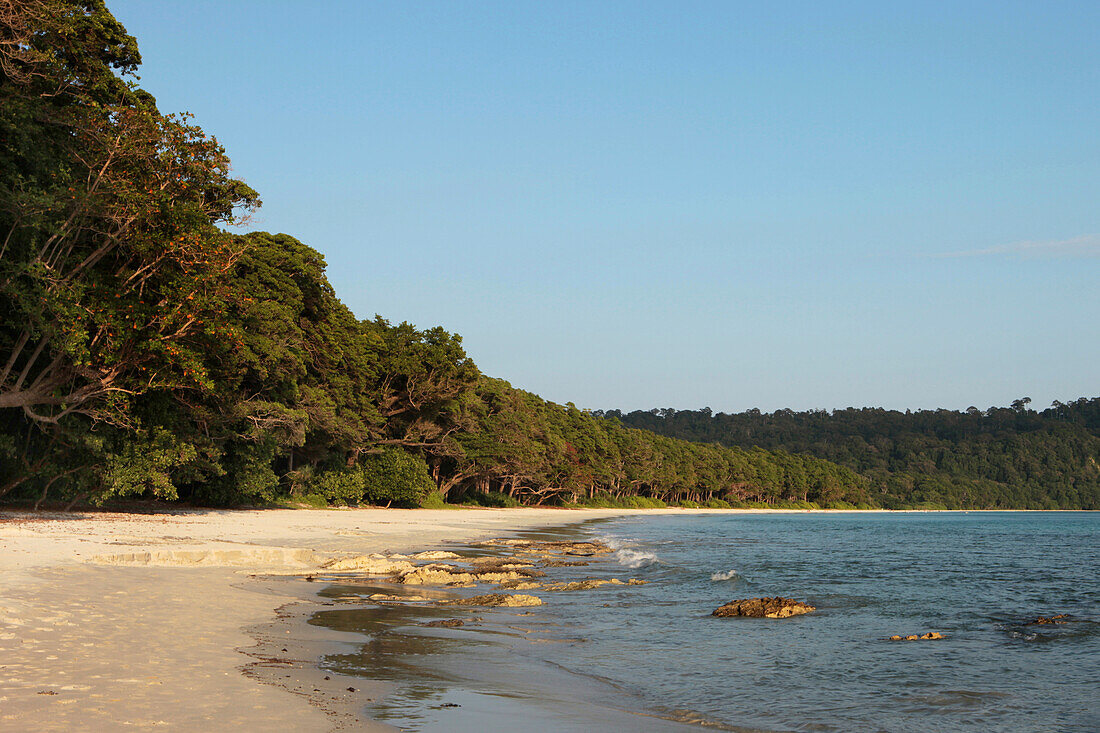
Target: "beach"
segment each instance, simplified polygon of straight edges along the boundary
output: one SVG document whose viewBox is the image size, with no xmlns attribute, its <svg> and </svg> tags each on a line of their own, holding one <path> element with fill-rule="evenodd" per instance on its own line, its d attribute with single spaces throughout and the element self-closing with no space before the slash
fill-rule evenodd
<svg viewBox="0 0 1100 733">
<path fill-rule="evenodd" d="M 145 514 L 113 513 L 0 513 L 0 730 L 89 730 L 163 728 L 182 731 L 267 728 L 324 731 L 344 728 L 393 730 L 359 715 L 362 703 L 385 694 L 385 685 L 321 674 L 315 663 L 326 642 L 338 645 L 337 635 L 302 624 L 301 616 L 315 610 L 314 601 L 303 597 L 298 585 L 277 582 L 280 575 L 307 573 L 329 558 L 345 554 L 414 551 L 509 534 L 514 531 L 628 514 L 630 510 L 480 509 L 431 510 L 349 509 L 341 510 L 168 510 Z M 270 639 L 273 629 L 286 638 Z"/>
</svg>

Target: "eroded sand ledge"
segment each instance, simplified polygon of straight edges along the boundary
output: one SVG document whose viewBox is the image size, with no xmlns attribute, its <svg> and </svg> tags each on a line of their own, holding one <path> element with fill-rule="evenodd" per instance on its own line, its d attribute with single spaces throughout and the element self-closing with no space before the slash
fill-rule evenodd
<svg viewBox="0 0 1100 733">
<path fill-rule="evenodd" d="M 298 600 L 278 584 L 249 579 L 251 574 L 305 572 L 338 554 L 425 550 L 447 542 L 465 542 L 499 536 L 513 530 L 559 525 L 635 512 L 631 510 L 480 509 L 476 510 L 305 510 L 171 511 L 155 514 L 74 513 L 56 514 L 0 513 L 0 730 L 103 730 L 163 727 L 178 731 L 208 731 L 213 729 L 323 731 L 353 727 L 360 730 L 394 730 L 358 717 L 362 698 L 385 693 L 384 687 L 355 678 L 324 680 L 305 652 L 326 639 L 305 630 L 285 640 L 262 639 L 260 645 L 245 630 L 271 623 L 279 609 L 289 615 Z M 255 679 L 278 680 L 278 668 L 298 652 L 296 673 L 283 690 Z M 266 657 L 267 651 L 285 652 L 280 660 Z"/>
</svg>

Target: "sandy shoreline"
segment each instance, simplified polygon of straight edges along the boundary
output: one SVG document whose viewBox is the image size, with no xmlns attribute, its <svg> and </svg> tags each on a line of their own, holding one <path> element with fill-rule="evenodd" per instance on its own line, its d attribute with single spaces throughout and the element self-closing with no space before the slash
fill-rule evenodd
<svg viewBox="0 0 1100 733">
<path fill-rule="evenodd" d="M 298 583 L 279 582 L 279 574 L 305 574 L 333 555 L 415 551 L 540 528 L 633 514 L 766 513 L 759 510 L 486 509 L 406 510 L 369 508 L 338 510 L 167 510 L 153 514 L 0 512 L 0 730 L 113 730 L 126 727 L 206 731 L 215 720 L 221 728 L 321 731 L 345 728 L 393 730 L 361 718 L 362 703 L 386 694 L 386 686 L 356 678 L 325 678 L 316 665 L 318 649 L 346 647 L 348 639 L 300 622 L 320 606 Z"/>
<path fill-rule="evenodd" d="M 253 730 L 272 726 L 299 731 L 342 729 L 393 730 L 360 717 L 362 700 L 386 693 L 383 685 L 366 686 L 363 679 L 324 679 L 316 665 L 316 649 L 345 642 L 300 623 L 278 625 L 277 611 L 288 618 L 314 607 L 294 584 L 250 575 L 307 572 L 332 555 L 428 549 L 446 542 L 471 541 L 529 528 L 554 526 L 633 513 L 628 510 L 481 509 L 475 510 L 353 510 L 168 511 L 154 514 L 54 514 L 0 513 L 0 730 L 111 730 L 123 728 L 208 731 L 215 720 L 219 728 Z M 276 630 L 287 638 L 271 638 Z"/>
</svg>

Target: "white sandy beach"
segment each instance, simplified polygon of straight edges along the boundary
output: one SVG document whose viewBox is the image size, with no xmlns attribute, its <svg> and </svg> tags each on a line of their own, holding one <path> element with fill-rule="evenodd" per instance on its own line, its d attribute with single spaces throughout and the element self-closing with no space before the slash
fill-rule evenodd
<svg viewBox="0 0 1100 733">
<path fill-rule="evenodd" d="M 249 579 L 255 573 L 307 572 L 335 554 L 417 550 L 500 535 L 526 528 L 559 525 L 632 512 L 621 510 L 487 509 L 467 510 L 350 509 L 346 510 L 303 510 L 169 511 L 153 514 L 85 513 L 0 513 L 0 730 L 107 730 L 160 728 L 179 731 L 260 730 L 323 731 L 344 728 L 393 730 L 358 717 L 363 696 L 384 694 L 384 686 L 364 687 L 364 680 L 335 679 L 324 680 L 306 649 L 314 650 L 324 635 L 296 624 L 293 638 L 266 639 L 256 629 L 271 629 L 278 607 L 291 616 L 297 599 L 277 582 Z M 285 678 L 285 685 L 262 684 L 257 679 Z M 280 661 L 267 657 L 270 652 L 282 653 Z M 301 651 L 295 664 L 284 661 Z"/>
</svg>

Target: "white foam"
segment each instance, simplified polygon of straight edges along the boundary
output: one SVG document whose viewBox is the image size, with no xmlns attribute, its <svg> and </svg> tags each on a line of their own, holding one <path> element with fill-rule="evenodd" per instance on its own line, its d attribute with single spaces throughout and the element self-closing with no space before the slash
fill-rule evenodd
<svg viewBox="0 0 1100 733">
<path fill-rule="evenodd" d="M 647 552 L 629 549 L 620 549 L 615 553 L 615 557 L 621 565 L 631 568 L 638 568 L 658 562 L 658 558 L 655 554 Z"/>
<path fill-rule="evenodd" d="M 713 581 L 724 581 L 736 579 L 741 577 L 736 569 L 731 569 L 726 572 L 720 572 L 712 574 L 709 578 Z"/>
</svg>

